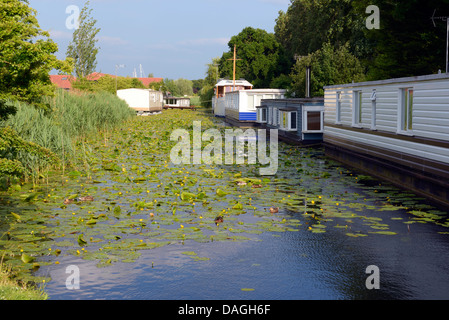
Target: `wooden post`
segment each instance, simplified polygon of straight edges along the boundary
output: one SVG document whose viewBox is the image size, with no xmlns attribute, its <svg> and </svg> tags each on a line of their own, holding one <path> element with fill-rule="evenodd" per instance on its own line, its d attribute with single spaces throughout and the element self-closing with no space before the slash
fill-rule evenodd
<svg viewBox="0 0 449 320">
<path fill-rule="evenodd" d="M 233 60 L 233 91 L 235 91 L 236 71 L 236 61 L 238 60 L 242 60 L 240 59 L 236 59 L 236 45 L 234 45 L 234 58 L 232 59 L 227 59 L 229 60 Z"/>
<path fill-rule="evenodd" d="M 236 78 L 235 80 L 236 74 L 236 45 L 234 45 L 234 51 L 233 68 L 233 91 L 235 91 L 235 82 Z"/>
</svg>

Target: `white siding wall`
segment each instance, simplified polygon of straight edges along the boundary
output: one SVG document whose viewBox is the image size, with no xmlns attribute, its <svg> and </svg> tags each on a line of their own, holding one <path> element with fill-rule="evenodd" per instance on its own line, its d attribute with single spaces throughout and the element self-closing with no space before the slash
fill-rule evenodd
<svg viewBox="0 0 449 320">
<path fill-rule="evenodd" d="M 430 81 L 418 82 L 410 82 L 370 86 L 333 88 L 325 90 L 325 123 L 336 124 L 337 92 L 341 92 L 341 124 L 351 126 L 352 124 L 354 91 L 362 90 L 362 121 L 359 125 L 359 127 L 370 129 L 371 127 L 372 102 L 370 99 L 372 92 L 375 88 L 377 97 L 376 104 L 376 128 L 379 130 L 393 133 L 397 133 L 398 121 L 398 112 L 401 102 L 400 96 L 402 88 L 413 88 L 414 92 L 413 105 L 413 129 L 412 134 L 418 137 L 431 138 L 449 141 L 449 79 Z"/>
<path fill-rule="evenodd" d="M 150 91 L 143 89 L 126 89 L 117 91 L 117 96 L 128 104 L 130 108 L 132 108 L 137 111 L 148 111 L 150 106 Z"/>
<path fill-rule="evenodd" d="M 324 135 L 325 133 L 325 141 L 331 142 L 333 137 L 364 144 L 368 146 L 370 145 L 376 147 L 388 150 L 389 149 L 400 152 L 447 163 L 449 163 L 449 149 L 440 147 L 396 139 L 374 135 L 367 133 L 350 131 L 343 128 L 336 128 L 325 126 Z"/>
<path fill-rule="evenodd" d="M 337 138 L 382 148 L 444 162 L 449 164 L 449 149 L 408 141 L 371 134 L 372 102 L 370 98 L 372 91 L 376 89 L 376 130 L 396 134 L 405 134 L 423 138 L 428 138 L 449 141 L 449 78 L 428 80 L 428 79 L 414 81 L 410 77 L 408 81 L 376 82 L 371 85 L 367 82 L 362 85 L 346 85 L 341 87 L 333 86 L 325 90 L 325 141 L 332 142 L 332 138 Z M 400 114 L 402 99 L 402 92 L 403 88 L 413 88 L 414 92 L 413 103 L 413 130 L 406 132 L 400 132 L 397 125 L 401 123 Z M 353 107 L 354 91 L 362 90 L 362 122 L 357 126 L 367 130 L 362 132 L 346 130 L 344 128 L 353 126 Z M 337 92 L 341 92 L 341 128 L 330 127 L 326 124 L 336 125 Z"/>
</svg>

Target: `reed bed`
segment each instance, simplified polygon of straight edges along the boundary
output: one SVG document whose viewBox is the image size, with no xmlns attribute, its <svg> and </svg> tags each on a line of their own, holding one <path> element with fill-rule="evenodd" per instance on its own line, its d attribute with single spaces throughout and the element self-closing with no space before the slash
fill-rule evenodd
<svg viewBox="0 0 449 320">
<path fill-rule="evenodd" d="M 103 92 L 93 94 L 80 92 L 69 93 L 59 89 L 55 97 L 43 99 L 51 106 L 51 111 L 45 111 L 21 102 L 13 103 L 17 109 L 17 113 L 9 118 L 4 125 L 9 126 L 15 130 L 22 139 L 35 143 L 55 153 L 61 160 L 57 169 L 80 166 L 78 154 L 76 145 L 83 145 L 81 149 L 85 149 L 84 144 L 87 138 L 96 134 L 100 131 L 109 131 L 136 115 L 124 101 L 109 93 Z M 46 160 L 25 152 L 18 152 L 15 156 L 27 170 L 27 178 L 31 177 L 34 181 L 45 176 L 48 171 L 55 167 L 55 163 L 49 164 Z"/>
</svg>

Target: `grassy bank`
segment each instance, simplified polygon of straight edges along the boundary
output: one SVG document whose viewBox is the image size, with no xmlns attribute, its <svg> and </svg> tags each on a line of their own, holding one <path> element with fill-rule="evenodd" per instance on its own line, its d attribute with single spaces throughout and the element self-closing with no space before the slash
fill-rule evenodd
<svg viewBox="0 0 449 320">
<path fill-rule="evenodd" d="M 6 270 L 0 266 L 0 300 L 46 300 L 48 297 L 44 290 L 40 289 L 24 284 L 22 284 L 18 281 L 12 280 L 10 276 L 12 271 Z"/>
</svg>

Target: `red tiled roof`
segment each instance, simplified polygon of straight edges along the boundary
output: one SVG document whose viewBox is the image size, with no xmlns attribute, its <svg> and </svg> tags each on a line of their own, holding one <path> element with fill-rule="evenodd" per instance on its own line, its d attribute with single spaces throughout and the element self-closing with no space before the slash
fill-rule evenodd
<svg viewBox="0 0 449 320">
<path fill-rule="evenodd" d="M 96 72 L 93 73 L 87 76 L 87 79 L 92 81 L 96 81 L 105 76 L 109 76 L 113 78 L 114 78 L 117 76 Z M 142 82 L 145 87 L 148 87 L 151 83 L 158 82 L 162 82 L 163 80 L 163 78 L 157 78 L 151 77 L 153 78 L 136 78 L 138 79 Z"/>
<path fill-rule="evenodd" d="M 115 78 L 115 75 L 111 75 L 98 72 L 94 72 L 94 73 L 89 74 L 86 78 L 91 81 L 96 81 L 105 76 L 109 76 L 110 77 Z"/>
<path fill-rule="evenodd" d="M 72 82 L 76 80 L 77 79 L 73 76 L 69 75 L 50 75 L 50 78 L 51 82 L 60 88 L 67 89 L 72 89 Z"/>
<path fill-rule="evenodd" d="M 146 88 L 147 87 L 152 83 L 157 82 L 162 82 L 163 80 L 163 78 L 138 78 L 143 84 Z"/>
<path fill-rule="evenodd" d="M 52 83 L 56 84 L 58 87 L 66 89 L 71 89 L 72 87 L 71 83 L 72 81 L 76 81 L 76 77 L 72 76 L 62 75 L 50 75 L 50 80 L 51 78 Z M 89 74 L 86 78 L 91 81 L 97 81 L 101 78 L 107 76 L 114 78 L 117 76 L 98 72 L 94 72 L 94 73 Z M 151 83 L 158 82 L 162 82 L 164 78 L 136 78 L 141 81 L 145 87 L 148 87 Z"/>
</svg>

